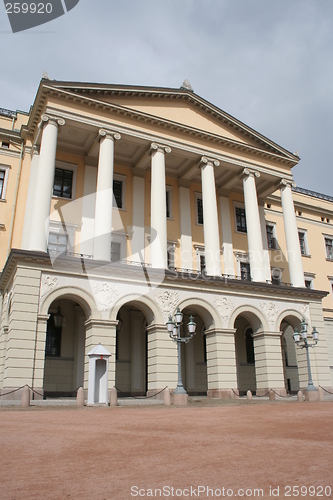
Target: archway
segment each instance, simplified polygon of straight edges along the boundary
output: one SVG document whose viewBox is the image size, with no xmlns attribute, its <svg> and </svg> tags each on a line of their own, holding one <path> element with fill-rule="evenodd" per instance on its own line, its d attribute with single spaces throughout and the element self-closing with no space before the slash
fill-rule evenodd
<svg viewBox="0 0 333 500">
<path fill-rule="evenodd" d="M 215 324 L 214 317 L 212 313 L 209 309 L 202 305 L 203 301 L 192 303 L 188 300 L 180 304 L 180 308 L 183 314 L 183 324 L 181 328 L 181 335 L 184 336 L 188 333 L 187 325 L 192 315 L 196 324 L 196 333 L 192 339 L 186 344 L 182 346 L 182 378 L 184 387 L 189 395 L 207 395 L 208 386 L 207 379 L 207 359 L 206 336 L 205 332 L 210 328 L 214 328 Z"/>
<path fill-rule="evenodd" d="M 43 384 L 44 396 L 55 397 L 69 395 L 84 384 L 85 333 L 85 322 L 87 318 L 86 314 L 82 307 L 73 298 L 62 297 L 53 301 L 48 309 L 49 318 L 47 322 Z"/>
<path fill-rule="evenodd" d="M 116 333 L 116 386 L 119 396 L 138 396 L 146 395 L 148 389 L 147 384 L 148 379 L 147 374 L 147 331 L 148 321 L 146 316 L 138 302 L 130 302 L 120 308 L 117 315 L 118 323 Z"/>
<path fill-rule="evenodd" d="M 281 340 L 281 344 L 283 363 L 284 378 L 286 391 L 289 393 L 296 393 L 300 388 L 300 381 L 298 365 L 299 365 L 299 358 L 305 355 L 298 350 L 298 352 L 293 338 L 294 330 L 296 327 L 300 332 L 300 319 L 292 314 L 288 314 L 281 320 L 279 329 L 282 333 Z"/>
</svg>

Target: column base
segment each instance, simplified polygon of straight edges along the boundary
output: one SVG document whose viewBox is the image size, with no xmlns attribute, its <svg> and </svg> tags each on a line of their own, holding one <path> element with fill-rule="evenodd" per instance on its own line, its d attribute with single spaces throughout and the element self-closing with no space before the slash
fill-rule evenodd
<svg viewBox="0 0 333 500">
<path fill-rule="evenodd" d="M 257 389 L 256 392 L 256 396 L 261 397 L 267 395 L 268 395 L 269 391 L 271 390 L 275 391 L 276 394 L 280 396 L 286 396 L 287 394 L 286 389 L 284 388 L 264 388 L 260 389 Z"/>
<path fill-rule="evenodd" d="M 180 406 L 184 406 L 188 404 L 188 394 L 178 393 L 173 393 L 172 398 L 172 405 Z"/>
<path fill-rule="evenodd" d="M 209 389 L 207 392 L 207 397 L 213 398 L 224 399 L 233 399 L 240 395 L 238 389 L 233 389 L 235 390 L 229 389 Z"/>
</svg>

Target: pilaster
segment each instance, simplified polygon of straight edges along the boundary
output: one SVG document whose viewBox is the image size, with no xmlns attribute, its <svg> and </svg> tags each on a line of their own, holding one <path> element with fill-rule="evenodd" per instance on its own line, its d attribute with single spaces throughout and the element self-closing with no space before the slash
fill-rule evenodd
<svg viewBox="0 0 333 500">
<path fill-rule="evenodd" d="M 234 394 L 233 390 L 237 393 L 237 370 L 236 361 L 235 338 L 236 329 L 225 329 L 221 330 L 211 329 L 206 332 L 207 366 L 208 397 L 222 397 L 233 398 Z"/>
<path fill-rule="evenodd" d="M 284 374 L 281 343 L 282 332 L 269 332 L 259 331 L 253 334 L 253 338 L 255 359 L 256 387 L 256 394 L 259 396 L 266 394 L 271 388 L 281 395 L 285 395 L 286 393 L 284 378 Z"/>
<path fill-rule="evenodd" d="M 178 368 L 177 347 L 168 334 L 165 325 L 160 325 L 156 324 L 148 327 L 148 346 L 147 350 L 148 362 L 148 393 L 157 392 L 167 386 L 171 389 L 173 389 L 177 386 L 178 374 Z"/>
</svg>

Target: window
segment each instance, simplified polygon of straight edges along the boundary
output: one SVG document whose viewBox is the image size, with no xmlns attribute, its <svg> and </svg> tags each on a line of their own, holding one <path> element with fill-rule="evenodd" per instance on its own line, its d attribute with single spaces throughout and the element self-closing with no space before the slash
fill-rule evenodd
<svg viewBox="0 0 333 500">
<path fill-rule="evenodd" d="M 168 269 L 172 270 L 175 269 L 175 250 L 174 245 L 169 245 L 167 249 L 167 265 Z"/>
<path fill-rule="evenodd" d="M 307 240 L 307 236 L 305 231 L 298 231 L 299 240 L 300 244 L 301 255 L 307 255 L 309 254 L 308 249 Z"/>
<path fill-rule="evenodd" d="M 1 146 L 3 147 L 1 148 L 9 149 L 10 145 L 10 143 L 6 141 L 2 141 Z"/>
<path fill-rule="evenodd" d="M 325 241 L 326 257 L 329 260 L 333 260 L 333 238 L 329 238 L 325 237 Z"/>
<path fill-rule="evenodd" d="M 124 210 L 125 208 L 125 192 L 126 180 L 126 176 L 117 174 L 113 174 L 113 208 L 116 208 Z"/>
<path fill-rule="evenodd" d="M 66 170 L 59 168 L 55 168 L 55 174 L 53 190 L 53 196 L 61 197 L 68 199 L 72 199 L 73 177 L 73 170 Z"/>
<path fill-rule="evenodd" d="M 66 234 L 54 233 L 50 232 L 49 234 L 48 249 L 49 253 L 52 254 L 59 254 L 66 253 L 67 251 L 68 241 L 68 237 Z"/>
<path fill-rule="evenodd" d="M 206 266 L 205 261 L 205 255 L 202 255 L 201 253 L 200 258 L 200 271 L 201 273 L 205 273 Z"/>
<path fill-rule="evenodd" d="M 250 264 L 246 262 L 240 262 L 240 269 L 241 279 L 244 280 L 250 281 L 251 279 L 250 268 Z"/>
<path fill-rule="evenodd" d="M 113 206 L 121 209 L 122 208 L 123 208 L 122 186 L 122 181 L 118 180 L 113 180 L 113 197 L 114 195 L 113 202 Z"/>
<path fill-rule="evenodd" d="M 54 314 L 52 313 L 49 318 L 47 324 L 46 342 L 45 349 L 45 357 L 60 357 L 61 347 L 61 339 L 62 327 L 56 327 L 54 321 Z"/>
<path fill-rule="evenodd" d="M 237 207 L 235 207 L 236 224 L 236 228 L 237 232 L 239 232 L 246 233 L 247 231 L 246 221 L 245 208 Z"/>
<path fill-rule="evenodd" d="M 202 196 L 197 194 L 196 197 L 196 215 L 197 221 L 196 219 L 197 224 L 203 225 L 203 209 Z"/>
<path fill-rule="evenodd" d="M 4 200 L 5 199 L 7 183 L 8 179 L 9 169 L 11 167 L 4 165 L 0 165 L 0 200 Z"/>
<path fill-rule="evenodd" d="M 280 285 L 282 281 L 282 269 L 278 268 L 272 268 L 271 271 L 271 276 L 272 284 L 276 285 Z"/>
<path fill-rule="evenodd" d="M 172 217 L 172 188 L 168 186 L 167 185 L 166 192 L 166 217 L 169 219 L 173 218 Z"/>
<path fill-rule="evenodd" d="M 253 336 L 252 338 L 253 332 L 254 331 L 250 328 L 246 330 L 245 336 L 246 344 L 246 348 L 247 364 L 254 364 L 255 362 L 254 349 Z"/>
<path fill-rule="evenodd" d="M 269 250 L 270 249 L 277 249 L 277 244 L 275 234 L 275 225 L 269 224 L 270 225 L 266 225 L 267 241 Z"/>
<path fill-rule="evenodd" d="M 120 261 L 121 259 L 120 252 L 121 254 L 121 244 L 116 242 L 112 242 L 111 247 L 111 261 L 112 263 Z"/>
<path fill-rule="evenodd" d="M 306 279 L 305 280 L 305 284 L 306 288 L 311 289 L 312 289 L 312 280 Z"/>
<path fill-rule="evenodd" d="M 4 186 L 5 178 L 5 172 L 4 170 L 0 170 L 0 199 L 2 199 L 3 195 Z"/>
</svg>

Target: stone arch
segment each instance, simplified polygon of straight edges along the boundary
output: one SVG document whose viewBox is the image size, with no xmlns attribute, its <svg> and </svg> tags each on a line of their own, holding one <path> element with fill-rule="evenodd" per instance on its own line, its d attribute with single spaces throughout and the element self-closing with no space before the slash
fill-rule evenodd
<svg viewBox="0 0 333 500">
<path fill-rule="evenodd" d="M 253 306 L 249 305 L 242 306 L 236 308 L 232 313 L 229 320 L 228 328 L 230 329 L 234 328 L 235 320 L 236 322 L 237 317 L 241 315 L 245 317 L 249 322 L 252 328 L 254 333 L 260 330 L 266 331 L 270 330 L 267 320 L 260 310 Z"/>
<path fill-rule="evenodd" d="M 180 311 L 188 307 L 198 312 L 204 321 L 207 330 L 211 328 L 222 328 L 221 320 L 215 308 L 207 301 L 203 299 L 195 298 L 187 298 L 189 299 L 182 300 L 179 304 Z M 173 310 L 173 315 L 175 312 Z"/>
<path fill-rule="evenodd" d="M 275 324 L 275 331 L 281 331 L 281 325 L 284 320 L 287 321 L 294 329 L 295 327 L 299 328 L 300 323 L 303 319 L 303 315 L 298 311 L 292 309 L 288 309 L 281 312 L 278 317 Z"/>
<path fill-rule="evenodd" d="M 57 288 L 47 295 L 40 305 L 40 309 L 39 314 L 43 315 L 47 315 L 50 307 L 53 302 L 58 299 L 63 299 L 67 298 L 72 300 L 80 305 L 84 311 L 86 315 L 87 319 L 91 317 L 99 318 L 100 314 L 97 309 L 94 298 L 86 291 L 77 287 L 73 287 L 67 286 L 65 287 Z"/>
<path fill-rule="evenodd" d="M 136 307 L 142 311 L 146 317 L 148 325 L 157 324 L 164 324 L 163 316 L 160 310 L 154 300 L 147 296 L 140 295 L 136 294 L 132 294 L 119 298 L 113 306 L 111 310 L 109 319 L 116 322 L 118 313 L 121 307 L 127 304 L 131 303 L 135 303 Z"/>
</svg>

